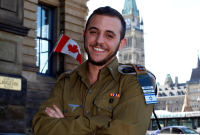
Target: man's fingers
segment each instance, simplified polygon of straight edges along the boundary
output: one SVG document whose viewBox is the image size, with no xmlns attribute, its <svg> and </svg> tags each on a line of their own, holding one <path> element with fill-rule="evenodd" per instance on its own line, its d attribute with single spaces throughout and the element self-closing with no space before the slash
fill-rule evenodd
<svg viewBox="0 0 200 135">
<path fill-rule="evenodd" d="M 45 111 L 50 117 L 59 118 L 60 118 L 59 114 L 53 109 L 52 109 L 48 107 L 47 107 Z"/>
<path fill-rule="evenodd" d="M 64 116 L 61 110 L 55 105 L 53 105 L 53 107 L 58 114 L 59 114 L 60 118 L 63 118 Z"/>
<path fill-rule="evenodd" d="M 45 112 L 51 117 L 55 117 L 54 116 L 51 112 L 46 109 L 45 108 Z"/>
</svg>

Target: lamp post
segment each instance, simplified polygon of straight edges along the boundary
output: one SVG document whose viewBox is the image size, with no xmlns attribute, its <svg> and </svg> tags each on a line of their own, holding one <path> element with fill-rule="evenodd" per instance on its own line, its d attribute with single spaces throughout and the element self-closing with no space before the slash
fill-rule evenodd
<svg viewBox="0 0 200 135">
<path fill-rule="evenodd" d="M 197 100 L 198 104 L 198 108 L 199 106 L 200 98 L 198 96 Z M 200 111 L 200 108 L 199 109 Z"/>
</svg>

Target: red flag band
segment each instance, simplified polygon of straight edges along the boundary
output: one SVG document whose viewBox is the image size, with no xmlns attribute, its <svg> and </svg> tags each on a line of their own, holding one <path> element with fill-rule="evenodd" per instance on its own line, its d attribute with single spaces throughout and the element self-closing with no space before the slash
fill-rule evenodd
<svg viewBox="0 0 200 135">
<path fill-rule="evenodd" d="M 78 44 L 73 40 L 67 36 L 66 35 L 62 35 L 60 39 L 57 44 L 57 46 L 56 46 L 54 51 L 57 52 L 59 52 L 70 55 L 71 56 L 74 58 L 78 61 L 79 61 L 80 64 L 82 64 L 81 55 L 80 49 Z"/>
</svg>

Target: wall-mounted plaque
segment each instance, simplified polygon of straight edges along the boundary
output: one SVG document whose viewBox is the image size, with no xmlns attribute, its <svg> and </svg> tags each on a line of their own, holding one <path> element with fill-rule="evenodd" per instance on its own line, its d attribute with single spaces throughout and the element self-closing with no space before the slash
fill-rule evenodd
<svg viewBox="0 0 200 135">
<path fill-rule="evenodd" d="M 10 77 L 0 76 L 0 89 L 4 89 L 11 90 L 21 91 L 21 87 L 22 83 L 21 78 L 14 78 Z"/>
</svg>

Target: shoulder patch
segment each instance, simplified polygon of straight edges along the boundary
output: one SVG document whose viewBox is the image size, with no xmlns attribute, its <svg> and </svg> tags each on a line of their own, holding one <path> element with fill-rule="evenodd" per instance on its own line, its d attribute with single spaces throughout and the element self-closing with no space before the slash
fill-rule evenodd
<svg viewBox="0 0 200 135">
<path fill-rule="evenodd" d="M 128 75 L 136 75 L 136 72 L 132 65 L 128 65 L 124 64 L 125 65 L 119 65 L 118 67 L 118 71 L 123 74 Z"/>
<path fill-rule="evenodd" d="M 147 71 L 145 67 L 141 65 L 137 64 L 122 64 L 118 66 L 118 71 L 123 74 L 128 75 L 137 75 L 137 78 L 140 85 L 143 91 L 144 96 L 146 104 L 156 104 L 157 102 L 156 96 L 157 90 L 156 79 L 154 75 L 154 74 L 149 71 Z"/>
<path fill-rule="evenodd" d="M 123 74 L 128 75 L 132 75 L 132 74 L 136 75 L 137 73 L 137 75 L 142 74 L 147 74 L 147 71 L 145 67 L 141 65 L 137 64 L 122 64 L 118 66 L 118 71 Z"/>
<path fill-rule="evenodd" d="M 73 71 L 68 71 L 63 73 L 58 77 L 56 82 L 58 83 L 62 78 L 66 77 L 70 77 L 70 73 Z"/>
</svg>

